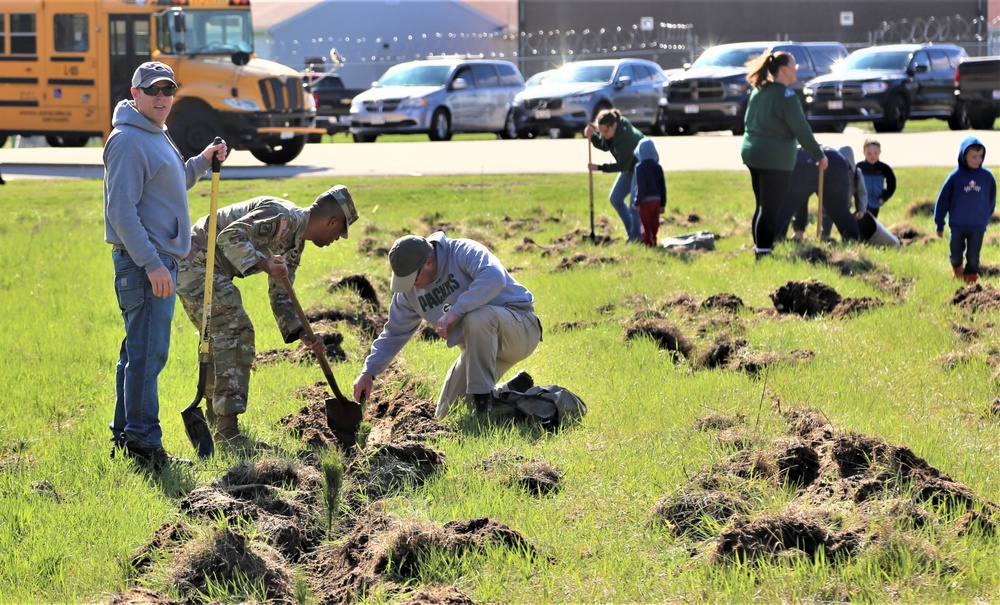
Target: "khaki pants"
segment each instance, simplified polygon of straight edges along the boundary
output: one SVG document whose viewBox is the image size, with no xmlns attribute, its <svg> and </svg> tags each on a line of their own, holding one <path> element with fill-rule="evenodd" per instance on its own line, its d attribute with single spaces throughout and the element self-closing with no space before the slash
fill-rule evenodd
<svg viewBox="0 0 1000 605">
<path fill-rule="evenodd" d="M 512 367 L 532 354 L 541 339 L 541 328 L 537 318 L 533 313 L 487 305 L 469 313 L 462 320 L 464 342 L 459 345 L 461 353 L 448 372 L 440 395 L 435 414 L 435 418 L 442 418 L 448 413 L 450 404 L 471 394 L 489 393 L 504 374 Z"/>
</svg>

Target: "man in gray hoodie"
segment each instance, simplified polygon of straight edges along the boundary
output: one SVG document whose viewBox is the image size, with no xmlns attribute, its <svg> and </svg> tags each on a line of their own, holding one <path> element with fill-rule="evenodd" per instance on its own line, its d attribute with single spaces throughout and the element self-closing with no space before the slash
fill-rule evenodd
<svg viewBox="0 0 1000 605">
<path fill-rule="evenodd" d="M 499 259 L 480 243 L 469 239 L 449 239 L 442 231 L 425 238 L 409 234 L 395 241 L 389 253 L 392 275 L 390 287 L 393 293 L 386 324 L 372 346 L 361 373 L 354 383 L 354 397 L 360 401 L 370 393 L 376 376 L 383 372 L 418 329 L 422 320 L 426 320 L 449 347 L 459 347 L 461 354 L 448 371 L 434 415 L 441 419 L 447 414 L 451 403 L 461 398 L 472 399 L 477 415 L 484 415 L 489 409 L 491 393 L 500 377 L 515 364 L 531 355 L 541 340 L 541 325 L 534 312 L 532 294 L 508 273 Z"/>
<path fill-rule="evenodd" d="M 177 88 L 172 69 L 161 62 L 145 62 L 135 70 L 131 83 L 132 100 L 123 100 L 114 109 L 112 130 L 104 149 L 105 240 L 112 245 L 116 295 L 125 328 L 116 369 L 116 391 L 114 417 L 110 426 L 113 441 L 112 456 L 118 451 L 158 470 L 172 460 L 163 449 L 159 418 L 158 377 L 168 358 L 171 325 L 175 304 L 175 287 L 178 261 L 189 253 L 191 225 L 186 192 L 210 169 L 213 155 L 223 161 L 227 150 L 225 143 L 208 146 L 202 153 L 185 161 L 169 136 L 165 125 Z"/>
</svg>

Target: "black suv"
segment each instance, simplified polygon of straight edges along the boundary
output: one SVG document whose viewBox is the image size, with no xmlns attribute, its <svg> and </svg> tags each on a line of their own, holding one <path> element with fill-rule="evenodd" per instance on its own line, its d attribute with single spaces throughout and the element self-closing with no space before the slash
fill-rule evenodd
<svg viewBox="0 0 1000 605">
<path fill-rule="evenodd" d="M 666 134 L 692 134 L 699 131 L 731 130 L 735 135 L 742 135 L 744 128 L 744 117 L 750 90 L 746 80 L 747 70 L 745 63 L 766 52 L 785 51 L 794 57 L 798 66 L 798 81 L 792 88 L 801 94 L 802 82 L 830 71 L 834 63 L 848 55 L 846 48 L 838 42 L 816 42 L 806 43 L 769 41 L 726 44 L 707 49 L 689 68 L 678 74 L 671 74 L 665 90 L 666 98 L 665 119 L 663 125 Z"/>
<path fill-rule="evenodd" d="M 959 63 L 969 57 L 964 49 L 954 45 L 902 44 L 866 48 L 854 52 L 839 65 L 833 73 L 815 78 L 806 83 L 804 90 L 810 123 L 872 122 L 877 132 L 900 132 L 908 119 L 947 119 L 950 129 L 961 130 L 970 127 L 964 105 L 956 102 L 956 74 Z"/>
</svg>

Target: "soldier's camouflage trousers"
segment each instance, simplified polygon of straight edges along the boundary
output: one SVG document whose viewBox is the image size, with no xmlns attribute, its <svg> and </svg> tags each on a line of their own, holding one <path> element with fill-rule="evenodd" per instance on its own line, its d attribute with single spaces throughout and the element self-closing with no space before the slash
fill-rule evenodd
<svg viewBox="0 0 1000 605">
<path fill-rule="evenodd" d="M 250 319 L 243 307 L 241 293 L 230 278 L 223 274 L 215 273 L 209 325 L 210 351 L 210 365 L 205 388 L 205 396 L 212 399 L 213 409 L 217 415 L 231 415 L 245 413 L 247 405 L 251 367 L 255 357 L 255 332 Z M 206 273 L 206 260 L 204 254 L 192 254 L 180 264 L 177 293 L 188 316 L 200 332 L 203 320 L 204 288 Z"/>
</svg>

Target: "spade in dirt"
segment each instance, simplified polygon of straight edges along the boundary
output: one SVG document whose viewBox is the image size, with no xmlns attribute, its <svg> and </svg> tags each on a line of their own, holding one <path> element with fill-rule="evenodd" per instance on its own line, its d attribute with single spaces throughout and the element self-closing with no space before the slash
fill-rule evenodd
<svg viewBox="0 0 1000 605">
<path fill-rule="evenodd" d="M 205 284 L 201 338 L 199 349 L 199 376 L 196 395 L 193 401 L 181 411 L 182 418 L 187 436 L 197 452 L 199 458 L 210 458 L 214 453 L 214 441 L 205 416 L 199 405 L 204 396 L 205 387 L 208 373 L 211 369 L 211 347 L 209 331 L 210 313 L 213 292 L 214 262 L 216 243 L 217 217 L 221 163 L 217 156 L 213 154 L 212 161 L 212 174 L 210 208 L 208 218 L 207 271 Z M 224 141 L 219 137 L 215 137 L 212 145 L 219 145 Z"/>
<path fill-rule="evenodd" d="M 362 404 L 347 399 L 340 390 L 325 354 L 317 356 L 327 381 L 334 393 L 334 397 L 329 397 L 325 399 L 327 423 L 339 442 L 345 446 L 353 445 L 363 416 Z M 282 282 L 301 322 L 304 333 L 314 341 L 315 336 L 307 317 L 299 302 L 289 279 L 285 277 Z"/>
</svg>

